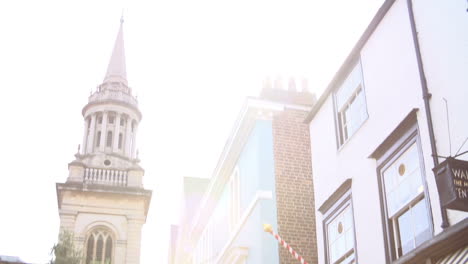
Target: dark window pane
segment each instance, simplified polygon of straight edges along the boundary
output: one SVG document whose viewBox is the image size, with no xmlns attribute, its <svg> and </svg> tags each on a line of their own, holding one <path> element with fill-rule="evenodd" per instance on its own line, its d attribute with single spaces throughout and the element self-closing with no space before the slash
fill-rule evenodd
<svg viewBox="0 0 468 264">
<path fill-rule="evenodd" d="M 108 131 L 107 135 L 106 144 L 107 147 L 111 147 L 112 145 L 112 133 L 113 135 L 112 131 Z"/>
<path fill-rule="evenodd" d="M 344 143 L 344 139 L 345 140 L 343 135 L 344 135 L 343 129 L 342 125 L 343 127 L 342 114 L 340 113 L 338 113 L 338 124 L 340 128 L 339 131 L 339 137 L 340 145 Z"/>
<path fill-rule="evenodd" d="M 99 235 L 98 238 L 96 248 L 96 256 L 95 260 L 99 260 L 98 261 L 102 260 L 103 256 L 103 240 L 102 235 Z"/>
<path fill-rule="evenodd" d="M 111 263 L 112 255 L 112 249 L 113 245 L 112 244 L 112 240 L 110 236 L 107 238 L 106 245 L 105 258 L 105 262 L 106 264 Z"/>
<path fill-rule="evenodd" d="M 118 148 L 121 149 L 122 148 L 122 144 L 123 136 L 121 132 L 119 135 Z"/>
<path fill-rule="evenodd" d="M 101 132 L 99 131 L 98 130 L 96 141 L 96 146 L 99 147 L 100 145 Z"/>
<path fill-rule="evenodd" d="M 422 200 L 416 204 L 413 208 L 412 210 L 413 214 L 413 218 L 415 237 L 415 242 L 416 246 L 418 246 L 430 238 L 430 231 L 429 222 L 427 214 L 427 209 L 426 205 L 425 200 Z"/>
<path fill-rule="evenodd" d="M 94 243 L 94 239 L 93 235 L 91 235 L 88 240 L 87 248 L 86 263 L 86 264 L 90 264 L 92 260 L 93 254 Z"/>
<path fill-rule="evenodd" d="M 402 254 L 405 254 L 414 248 L 413 236 L 412 232 L 411 221 L 412 223 L 411 216 L 411 210 L 409 210 L 404 213 L 398 218 L 398 223 L 400 238 L 401 248 Z"/>
</svg>

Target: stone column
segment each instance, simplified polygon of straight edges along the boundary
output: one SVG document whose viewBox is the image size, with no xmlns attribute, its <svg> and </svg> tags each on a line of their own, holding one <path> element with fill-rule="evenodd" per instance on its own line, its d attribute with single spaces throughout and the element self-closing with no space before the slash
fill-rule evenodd
<svg viewBox="0 0 468 264">
<path fill-rule="evenodd" d="M 60 231 L 65 231 L 74 232 L 75 223 L 76 219 L 77 213 L 76 211 L 61 209 L 59 210 L 60 222 Z"/>
<path fill-rule="evenodd" d="M 127 185 L 128 187 L 132 187 L 143 188 L 143 184 L 142 179 L 144 175 L 144 171 L 143 169 L 139 169 L 133 168 L 135 169 L 130 169 L 128 172 L 128 176 Z"/>
<path fill-rule="evenodd" d="M 83 141 L 81 147 L 81 154 L 86 154 L 87 145 L 88 131 L 88 125 L 90 121 L 88 117 L 86 117 L 84 121 L 84 128 Z"/>
<path fill-rule="evenodd" d="M 131 144 L 130 146 L 131 140 L 131 125 L 132 121 L 130 117 L 128 117 L 127 120 L 126 125 L 125 142 L 125 155 L 130 158 L 131 156 Z"/>
<path fill-rule="evenodd" d="M 107 127 L 107 123 L 108 113 L 106 110 L 103 114 L 102 119 L 101 129 L 101 133 L 99 149 L 102 152 L 104 152 L 106 143 Z"/>
<path fill-rule="evenodd" d="M 136 142 L 137 126 L 136 122 L 132 133 L 132 143 L 131 154 L 131 158 L 135 158 Z"/>
<path fill-rule="evenodd" d="M 118 146 L 119 140 L 120 128 L 120 124 L 121 114 L 117 112 L 114 125 L 113 145 L 113 149 L 112 147 L 113 152 L 117 152 L 119 151 Z"/>
<path fill-rule="evenodd" d="M 142 226 L 144 222 L 143 220 L 133 218 L 130 218 L 128 222 L 127 228 L 128 232 L 127 237 L 127 252 L 125 264 L 139 264 L 140 262 L 140 254 L 141 236 L 141 232 Z"/>
<path fill-rule="evenodd" d="M 112 262 L 114 264 L 126 264 L 126 255 L 127 241 L 125 240 L 117 240 L 115 243 L 114 258 Z"/>
<path fill-rule="evenodd" d="M 92 153 L 94 148 L 94 141 L 96 122 L 96 113 L 92 113 L 94 114 L 91 114 L 91 124 L 88 138 L 87 139 L 87 145 L 86 149 L 87 153 Z"/>
</svg>

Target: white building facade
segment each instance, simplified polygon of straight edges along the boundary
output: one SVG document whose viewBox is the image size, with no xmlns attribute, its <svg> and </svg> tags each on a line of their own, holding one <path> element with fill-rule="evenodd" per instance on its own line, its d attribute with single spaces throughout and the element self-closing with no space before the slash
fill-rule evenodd
<svg viewBox="0 0 468 264">
<path fill-rule="evenodd" d="M 73 233 L 76 246 L 83 255 L 85 264 L 106 263 L 120 264 L 129 263 L 139 264 L 140 258 L 140 252 L 141 230 L 146 218 L 151 198 L 151 191 L 144 189 L 143 184 L 144 171 L 139 165 L 139 160 L 135 152 L 137 128 L 142 116 L 138 108 L 137 100 L 127 82 L 123 36 L 122 20 L 106 75 L 102 84 L 97 87 L 95 92 L 90 95 L 88 102 L 83 108 L 82 112 L 84 119 L 84 133 L 81 148 L 75 155 L 76 159 L 69 164 L 69 175 L 65 183 L 57 183 L 57 195 L 60 220 L 60 230 Z"/>
<path fill-rule="evenodd" d="M 467 151 L 468 126 L 466 104 L 468 97 L 468 21 L 466 1 L 386 0 L 322 96 L 309 114 L 313 178 L 314 184 L 318 254 L 319 263 L 450 263 L 466 263 L 468 256 L 468 213 L 461 210 L 452 210 L 441 206 L 441 201 L 433 169 L 450 156 L 454 157 Z M 459 198 L 467 204 L 468 198 L 461 192 Z M 468 154 L 455 157 L 460 160 L 468 160 Z"/>
</svg>

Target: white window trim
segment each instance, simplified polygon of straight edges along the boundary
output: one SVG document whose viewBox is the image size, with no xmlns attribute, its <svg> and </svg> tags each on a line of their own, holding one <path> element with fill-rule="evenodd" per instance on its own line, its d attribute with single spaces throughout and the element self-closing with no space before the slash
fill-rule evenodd
<svg viewBox="0 0 468 264">
<path fill-rule="evenodd" d="M 384 221 L 383 225 L 386 240 L 387 255 L 387 261 L 394 261 L 414 251 L 418 247 L 416 247 L 405 254 L 399 255 L 398 248 L 400 242 L 397 229 L 395 225 L 397 221 L 393 221 L 392 219 L 401 216 L 403 212 L 406 212 L 408 207 L 412 207 L 421 201 L 425 202 L 427 210 L 427 216 L 429 224 L 429 232 L 432 238 L 434 235 L 433 220 L 429 197 L 428 189 L 425 172 L 423 154 L 421 148 L 421 144 L 417 126 L 417 124 L 414 124 L 401 134 L 397 141 L 392 143 L 384 153 L 384 154 L 377 159 L 378 168 L 377 168 L 379 188 L 379 192 L 381 197 L 382 216 Z M 387 200 L 385 190 L 385 184 L 383 176 L 383 172 L 404 154 L 413 144 L 416 144 L 421 174 L 424 191 L 416 196 L 403 207 L 401 208 L 390 217 L 388 213 L 387 204 Z"/>
<path fill-rule="evenodd" d="M 229 210 L 228 214 L 229 218 L 229 223 L 230 231 L 233 231 L 239 221 L 241 213 L 240 200 L 241 189 L 240 186 L 240 172 L 238 167 L 236 166 L 233 171 L 230 177 L 228 185 L 229 187 Z"/>
<path fill-rule="evenodd" d="M 107 238 L 110 237 L 112 245 L 110 256 L 111 256 L 110 263 L 113 263 L 115 259 L 114 258 L 114 254 L 117 242 L 116 238 L 114 234 L 109 228 L 101 226 L 97 226 L 97 227 L 92 228 L 88 233 L 85 240 L 84 247 L 85 248 L 83 248 L 85 252 L 83 262 L 85 263 L 87 262 L 88 254 L 88 246 L 89 240 L 91 236 L 95 237 L 96 235 L 95 234 L 100 232 L 104 238 L 102 252 L 104 260 L 103 261 L 95 260 L 91 260 L 90 264 L 91 263 L 107 263 L 105 260 Z M 95 258 L 97 242 L 98 241 L 94 240 L 93 251 L 92 250 L 93 256 L 90 258 Z"/>
<path fill-rule="evenodd" d="M 197 243 L 197 245 L 194 251 L 194 255 L 195 263 L 212 263 L 213 258 L 215 257 L 213 251 L 213 227 L 213 218 L 211 218 L 205 227 L 205 228 L 201 234 L 200 238 Z"/>
<path fill-rule="evenodd" d="M 332 221 L 348 207 L 350 208 L 352 216 L 352 225 L 354 241 L 353 245 L 354 259 L 355 263 L 358 263 L 357 247 L 357 243 L 355 227 L 354 209 L 353 207 L 352 200 L 351 189 L 346 190 L 341 196 L 324 214 L 323 221 L 322 220 L 323 226 L 323 238 L 325 254 L 325 264 L 332 264 L 330 260 L 330 256 L 328 239 L 328 225 L 332 223 Z"/>
<path fill-rule="evenodd" d="M 352 69 L 337 88 L 332 94 L 333 102 L 334 113 L 335 125 L 336 137 L 337 149 L 339 150 L 349 142 L 352 137 L 356 134 L 367 120 L 368 120 L 369 116 L 367 105 L 367 101 L 365 89 L 364 79 L 364 75 L 362 67 L 361 59 L 359 58 Z M 338 108 L 337 97 L 337 93 L 343 86 L 347 81 L 350 76 L 357 67 L 359 67 L 360 71 L 360 80 L 361 78 L 360 85 L 356 86 L 344 105 L 350 106 L 350 99 L 355 96 L 357 92 L 360 88 L 363 98 L 366 109 L 366 117 L 359 125 L 354 132 L 345 139 L 341 139 L 341 135 L 344 133 L 342 123 L 340 120 L 339 116 L 341 113 Z"/>
</svg>

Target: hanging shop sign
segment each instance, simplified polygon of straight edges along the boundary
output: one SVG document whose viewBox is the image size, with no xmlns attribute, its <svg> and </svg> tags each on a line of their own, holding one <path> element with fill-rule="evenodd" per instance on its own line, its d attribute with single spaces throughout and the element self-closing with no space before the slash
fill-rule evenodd
<svg viewBox="0 0 468 264">
<path fill-rule="evenodd" d="M 446 208 L 451 209 L 466 211 L 468 212 L 468 161 L 460 160 L 451 157 L 449 157 L 433 169 L 436 176 L 436 181 L 438 190 L 442 205 Z"/>
</svg>

